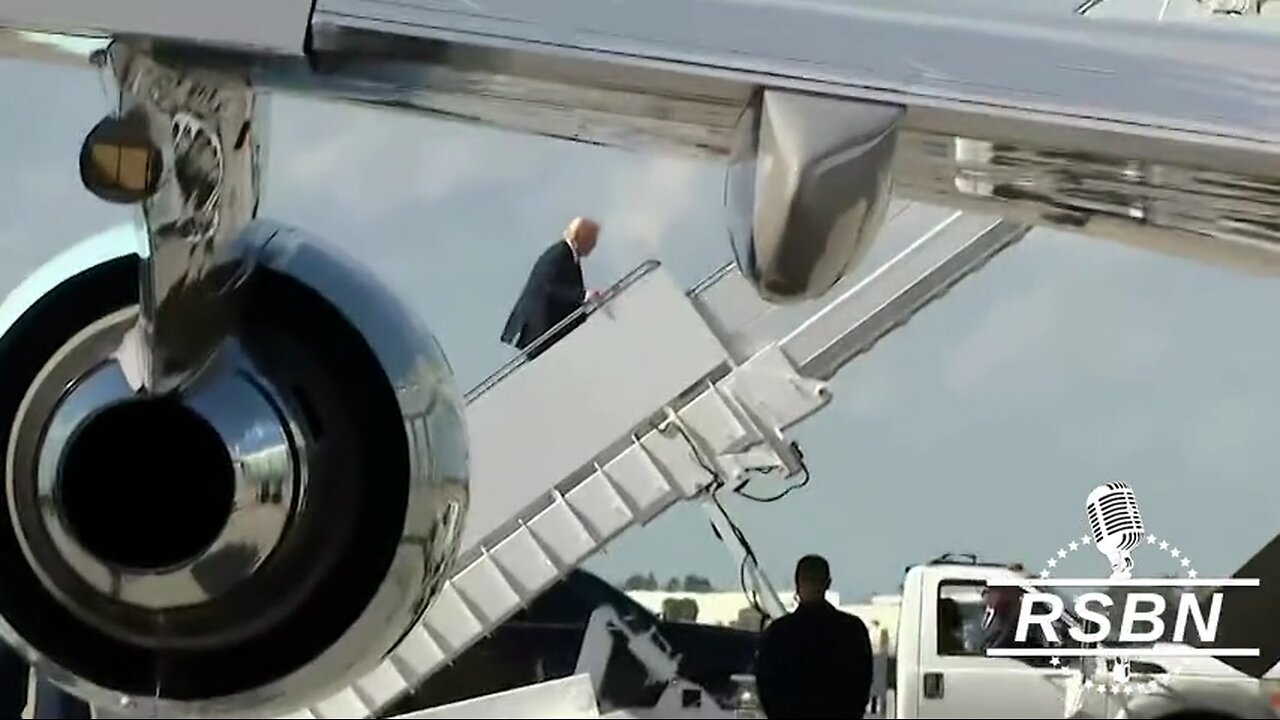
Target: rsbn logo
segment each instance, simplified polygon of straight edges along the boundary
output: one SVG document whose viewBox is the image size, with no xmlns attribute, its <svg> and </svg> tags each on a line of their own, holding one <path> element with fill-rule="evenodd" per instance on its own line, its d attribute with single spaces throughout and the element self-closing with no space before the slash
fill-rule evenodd
<svg viewBox="0 0 1280 720">
<path fill-rule="evenodd" d="M 1048 560 L 1038 579 L 999 581 L 990 585 L 1009 587 L 1020 595 L 1013 647 L 991 647 L 985 651 L 988 656 L 1021 657 L 1049 657 L 1056 666 L 1062 658 L 1108 658 L 1115 692 L 1128 683 L 1130 657 L 1212 656 L 1221 657 L 1260 656 L 1259 648 L 1214 646 L 1223 602 L 1223 588 L 1260 586 L 1258 579 L 1200 578 L 1181 549 L 1145 531 L 1132 488 L 1127 483 L 1113 482 L 1095 487 L 1086 500 L 1086 515 L 1090 533 L 1066 545 Z M 1105 556 L 1112 572 L 1105 578 L 1053 578 L 1053 570 L 1062 558 L 1090 544 Z M 1168 554 L 1184 573 L 1182 578 L 1133 578 L 1133 554 L 1144 546 Z M 1072 597 L 1070 612 L 1061 594 L 1045 591 L 1049 588 L 1079 588 L 1084 591 Z M 1114 594 L 1123 595 L 1119 608 Z"/>
</svg>

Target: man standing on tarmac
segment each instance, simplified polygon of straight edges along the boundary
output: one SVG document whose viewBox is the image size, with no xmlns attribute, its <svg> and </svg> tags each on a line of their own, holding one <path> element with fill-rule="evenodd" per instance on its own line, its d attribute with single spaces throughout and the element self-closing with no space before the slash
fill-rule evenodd
<svg viewBox="0 0 1280 720">
<path fill-rule="evenodd" d="M 869 701 L 873 677 L 873 655 L 867 626 L 857 616 L 840 611 L 825 600 L 831 582 L 829 564 L 819 555 L 807 555 L 797 562 L 794 576 L 799 605 L 793 612 L 772 622 L 762 634 L 757 659 L 756 682 L 762 707 L 767 717 L 792 719 L 863 718 Z"/>
</svg>

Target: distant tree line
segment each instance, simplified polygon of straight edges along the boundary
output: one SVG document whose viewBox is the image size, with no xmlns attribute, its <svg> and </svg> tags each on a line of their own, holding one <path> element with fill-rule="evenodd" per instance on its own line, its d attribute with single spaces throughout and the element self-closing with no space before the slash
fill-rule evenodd
<svg viewBox="0 0 1280 720">
<path fill-rule="evenodd" d="M 662 609 L 662 620 L 670 622 L 696 622 L 699 614 L 699 607 L 695 598 L 683 597 L 668 597 L 663 600 Z"/>
<path fill-rule="evenodd" d="M 627 578 L 622 585 L 623 591 L 653 591 L 664 590 L 668 592 L 688 592 L 693 593 L 712 592 L 716 589 L 711 581 L 704 576 L 696 575 L 687 575 L 683 578 L 673 577 L 663 583 L 658 580 L 653 573 L 635 574 Z"/>
</svg>

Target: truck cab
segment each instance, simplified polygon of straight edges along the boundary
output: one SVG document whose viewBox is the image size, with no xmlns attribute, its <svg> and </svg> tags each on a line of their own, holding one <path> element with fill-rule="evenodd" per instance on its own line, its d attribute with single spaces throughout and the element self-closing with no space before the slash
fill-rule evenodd
<svg viewBox="0 0 1280 720">
<path fill-rule="evenodd" d="M 987 657 L 979 643 L 984 609 L 983 592 L 995 578 L 1024 579 L 1002 565 L 973 562 L 965 564 L 947 558 L 909 569 L 904 583 L 897 641 L 896 681 L 894 691 L 894 716 L 901 718 L 1063 718 L 1069 684 L 1077 673 L 1064 666 L 1053 666 L 1039 658 Z"/>
<path fill-rule="evenodd" d="M 1208 717 L 1213 718 L 1274 718 L 1272 691 L 1278 679 L 1255 680 L 1210 657 L 1163 657 L 1130 661 L 1133 680 L 1141 682 L 1159 677 L 1167 691 L 1118 697 L 1085 689 L 1084 683 L 1100 672 L 1104 659 L 991 657 L 986 655 L 981 641 L 986 588 L 996 580 L 1015 581 L 1032 588 L 1036 581 L 1001 564 L 984 563 L 971 556 L 947 556 L 908 569 L 903 586 L 895 656 L 881 703 L 887 718 L 1060 718 L 1065 717 L 1136 718 Z M 1060 632 L 1058 640 L 1068 646 L 1077 644 Z M 1070 598 L 1064 596 L 1065 606 L 1071 607 Z"/>
</svg>

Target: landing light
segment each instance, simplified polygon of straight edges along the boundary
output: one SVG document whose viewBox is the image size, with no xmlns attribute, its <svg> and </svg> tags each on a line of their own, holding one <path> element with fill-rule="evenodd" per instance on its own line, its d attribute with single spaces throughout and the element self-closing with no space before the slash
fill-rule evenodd
<svg viewBox="0 0 1280 720">
<path fill-rule="evenodd" d="M 151 196 L 156 190 L 162 170 L 161 153 L 150 138 L 146 117 L 140 112 L 131 112 L 121 116 L 109 116 L 102 119 L 87 135 L 82 146 L 79 161 L 82 184 L 94 195 L 108 202 L 119 204 L 130 204 L 140 202 Z"/>
</svg>

